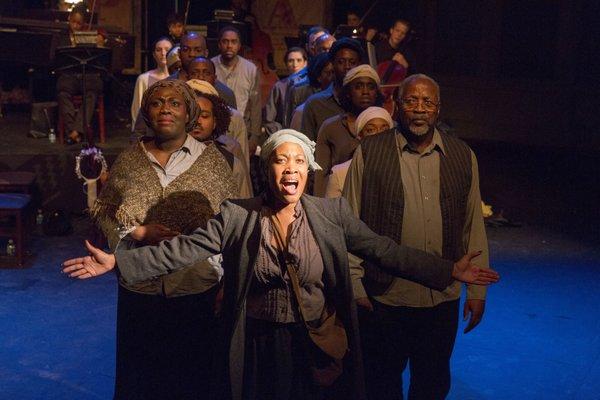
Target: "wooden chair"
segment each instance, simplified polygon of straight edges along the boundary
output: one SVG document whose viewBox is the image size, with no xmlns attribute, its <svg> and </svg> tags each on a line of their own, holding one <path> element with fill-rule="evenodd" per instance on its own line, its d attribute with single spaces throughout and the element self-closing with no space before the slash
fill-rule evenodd
<svg viewBox="0 0 600 400">
<path fill-rule="evenodd" d="M 95 110 L 98 120 L 98 129 L 99 133 L 100 143 L 104 143 L 106 134 L 105 129 L 105 116 L 104 99 L 103 94 L 99 94 L 97 98 Z M 60 144 L 64 144 L 64 138 L 65 134 L 64 121 L 59 109 L 58 118 L 58 138 Z M 82 104 L 83 99 L 81 95 L 74 95 L 72 99 L 74 107 L 79 108 Z"/>
</svg>

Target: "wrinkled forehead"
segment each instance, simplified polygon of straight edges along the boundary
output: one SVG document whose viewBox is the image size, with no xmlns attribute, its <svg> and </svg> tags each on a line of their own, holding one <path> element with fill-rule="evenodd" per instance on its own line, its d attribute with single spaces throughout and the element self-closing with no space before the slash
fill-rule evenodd
<svg viewBox="0 0 600 400">
<path fill-rule="evenodd" d="M 164 86 L 166 87 L 159 87 L 150 94 L 149 99 L 153 99 L 161 97 L 167 98 L 168 97 L 174 98 L 173 97 L 182 99 L 183 101 L 183 95 L 177 88 L 169 86 Z"/>
<path fill-rule="evenodd" d="M 434 83 L 427 79 L 419 78 L 410 81 L 406 83 L 403 93 L 405 97 L 410 95 L 412 96 L 427 97 L 432 98 L 439 99 L 439 92 L 438 88 Z"/>
<path fill-rule="evenodd" d="M 292 142 L 285 142 L 278 145 L 271 153 L 271 157 L 280 156 L 294 157 L 299 156 L 305 157 L 304 149 L 299 144 Z"/>
</svg>

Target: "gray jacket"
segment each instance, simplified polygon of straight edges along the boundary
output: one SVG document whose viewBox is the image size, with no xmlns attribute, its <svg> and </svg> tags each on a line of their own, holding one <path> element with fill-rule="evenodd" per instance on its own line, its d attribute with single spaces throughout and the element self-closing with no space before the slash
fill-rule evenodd
<svg viewBox="0 0 600 400">
<path fill-rule="evenodd" d="M 115 254 L 120 273 L 126 282 L 141 281 L 173 271 L 215 254 L 222 253 L 224 274 L 223 333 L 219 336 L 223 341 L 217 359 L 222 361 L 222 378 L 213 390 L 221 396 L 225 393 L 231 393 L 231 398 L 237 400 L 242 398 L 245 336 L 245 300 L 254 274 L 252 270 L 260 241 L 260 212 L 263 202 L 261 196 L 250 199 L 228 200 L 221 205 L 221 212 L 209 221 L 206 229 L 198 229 L 189 236 L 180 236 L 169 241 L 164 241 L 158 246 L 148 246 L 128 251 L 120 251 Z M 344 198 L 326 199 L 303 195 L 301 199 L 307 218 L 323 258 L 326 297 L 335 307 L 346 328 L 349 340 L 350 352 L 345 364 L 345 373 L 351 374 L 347 381 L 353 387 L 347 388 L 350 398 L 365 399 L 356 307 L 353 296 L 349 272 L 347 252 L 351 252 L 384 268 L 388 273 L 418 282 L 424 285 L 440 290 L 452 283 L 453 262 L 444 260 L 421 251 L 401 246 L 388 238 L 377 235 L 355 216 Z"/>
</svg>

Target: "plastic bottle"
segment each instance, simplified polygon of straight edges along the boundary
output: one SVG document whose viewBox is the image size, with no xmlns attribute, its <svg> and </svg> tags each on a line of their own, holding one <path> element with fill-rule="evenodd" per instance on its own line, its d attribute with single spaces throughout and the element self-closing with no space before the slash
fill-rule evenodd
<svg viewBox="0 0 600 400">
<path fill-rule="evenodd" d="M 38 225 L 42 225 L 43 223 L 44 217 L 41 209 L 38 209 L 37 211 L 36 220 L 36 224 Z"/>
<path fill-rule="evenodd" d="M 54 128 L 50 128 L 48 136 L 49 142 L 53 144 L 56 142 L 56 136 Z"/>
<path fill-rule="evenodd" d="M 12 256 L 14 256 L 16 252 L 16 247 L 13 240 L 11 239 L 9 239 L 9 240 L 6 247 L 6 251 L 7 255 Z"/>
</svg>

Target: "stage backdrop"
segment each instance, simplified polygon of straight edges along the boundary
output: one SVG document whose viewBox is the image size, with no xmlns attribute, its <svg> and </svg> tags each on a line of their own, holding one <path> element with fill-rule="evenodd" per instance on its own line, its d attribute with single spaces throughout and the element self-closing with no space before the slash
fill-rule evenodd
<svg viewBox="0 0 600 400">
<path fill-rule="evenodd" d="M 287 49 L 284 37 L 298 37 L 300 25 L 322 25 L 329 26 L 331 22 L 332 1 L 328 0 L 254 0 L 252 3 L 252 14 L 256 16 L 259 27 L 270 36 L 274 52 L 274 59 L 278 72 L 284 74 L 286 70 L 283 57 Z"/>
</svg>

